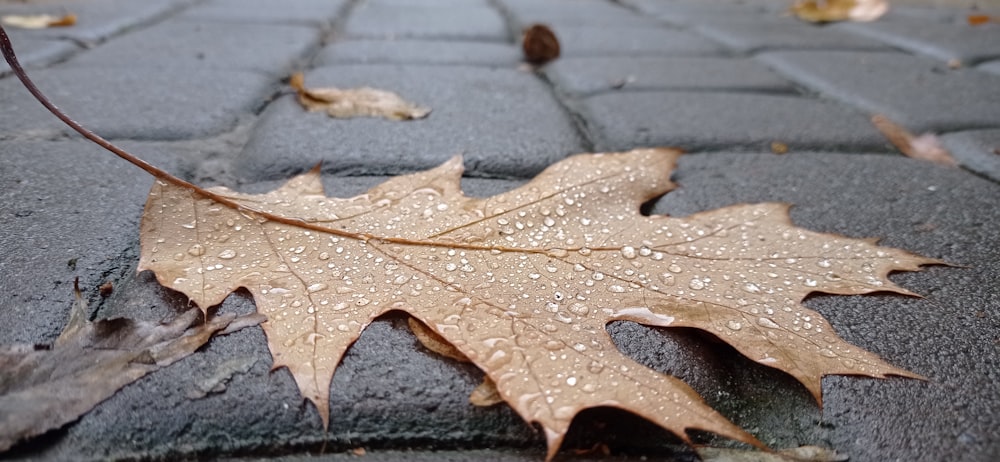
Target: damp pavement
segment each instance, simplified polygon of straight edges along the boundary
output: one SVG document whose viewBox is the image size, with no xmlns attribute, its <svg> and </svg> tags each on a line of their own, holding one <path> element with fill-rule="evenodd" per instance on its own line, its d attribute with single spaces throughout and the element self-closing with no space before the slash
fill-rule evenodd
<svg viewBox="0 0 1000 462">
<path fill-rule="evenodd" d="M 878 22 L 814 26 L 782 15 L 787 2 L 762 0 L 298 0 L 282 2 L 266 0 L 0 0 L 0 14 L 74 12 L 80 20 L 71 28 L 9 31 L 15 48 L 40 88 L 71 116 L 142 157 L 190 181 L 260 193 L 321 162 L 329 195 L 353 196 L 393 175 L 432 167 L 458 153 L 466 157 L 468 195 L 487 196 L 515 187 L 568 154 L 667 145 L 687 149 L 673 177 L 680 187 L 652 205 L 648 211 L 682 216 L 740 202 L 791 202 L 793 222 L 808 229 L 867 238 L 953 263 L 891 278 L 922 297 L 813 295 L 805 303 L 826 317 L 840 336 L 928 380 L 826 377 L 821 408 L 791 377 L 743 358 L 732 349 L 696 332 L 617 323 L 607 326 L 620 349 L 641 364 L 686 380 L 717 410 L 773 448 L 814 445 L 832 448 L 856 461 L 993 461 L 1000 455 L 1000 23 L 968 26 L 967 15 L 1000 11 L 898 5 Z M 475 367 L 439 357 L 424 349 L 407 329 L 405 316 L 389 314 L 374 323 L 348 353 L 332 381 L 330 430 L 324 432 L 316 409 L 300 397 L 287 370 L 273 370 L 263 334 L 258 326 L 216 339 L 188 358 L 127 386 L 78 420 L 0 455 L 8 460 L 428 460 L 544 460 L 544 437 L 504 406 L 474 408 L 466 397 L 482 378 Z M 126 316 L 159 321 L 189 307 L 183 295 L 161 288 L 150 273 L 138 273 L 138 222 L 151 177 L 76 136 L 32 100 L 3 63 L 0 76 L 0 344 L 52 342 L 68 318 L 73 278 L 79 278 L 94 317 Z M 586 449 L 606 444 L 613 460 L 696 460 L 694 453 L 667 432 L 625 412 L 596 408 L 577 417 L 559 459 L 610 460 Z M 303 114 L 286 85 L 290 72 L 304 70 L 307 84 L 385 87 L 434 110 L 428 119 L 404 124 L 368 118 L 333 122 L 321 114 Z M 962 166 L 949 168 L 901 156 L 868 122 L 877 112 L 916 132 L 935 132 Z M 521 64 L 518 31 L 535 21 L 549 24 L 562 41 L 562 57 L 534 71 Z M 247 313 L 255 309 L 246 291 L 225 300 L 219 311 Z M 694 431 L 696 442 L 723 446 L 732 442 Z M 98 286 L 112 282 L 111 296 L 100 297 Z M 775 142 L 788 146 L 786 155 L 771 152 Z"/>
</svg>

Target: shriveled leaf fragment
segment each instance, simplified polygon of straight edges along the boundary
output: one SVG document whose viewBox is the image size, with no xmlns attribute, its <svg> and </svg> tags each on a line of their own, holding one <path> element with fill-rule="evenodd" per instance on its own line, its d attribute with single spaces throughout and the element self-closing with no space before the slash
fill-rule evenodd
<svg viewBox="0 0 1000 462">
<path fill-rule="evenodd" d="M 206 343 L 213 334 L 225 328 L 235 319 L 234 315 L 219 316 L 199 324 L 197 310 L 188 310 L 169 323 L 159 324 L 120 318 L 88 322 L 86 303 L 76 290 L 76 299 L 69 321 L 61 334 L 49 349 L 38 349 L 31 345 L 0 346 L 0 437 L 0 451 L 5 451 L 17 442 L 61 426 L 76 419 L 129 383 L 187 356 Z"/>
<path fill-rule="evenodd" d="M 68 14 L 61 16 L 57 16 L 45 14 L 37 15 L 7 15 L 0 17 L 0 22 L 6 26 L 16 27 L 26 29 L 41 29 L 55 27 L 68 27 L 76 24 L 77 18 L 76 14 Z"/>
<path fill-rule="evenodd" d="M 977 26 L 990 23 L 992 22 L 996 23 L 1000 23 L 1000 18 L 984 14 L 970 14 L 967 18 L 968 24 L 972 26 Z"/>
<path fill-rule="evenodd" d="M 550 27 L 543 24 L 534 24 L 524 29 L 522 37 L 522 48 L 526 62 L 538 65 L 546 63 L 560 57 L 560 44 L 557 37 Z"/>
<path fill-rule="evenodd" d="M 356 198 L 326 198 L 318 170 L 296 177 L 271 193 L 252 195 L 215 187 L 216 199 L 159 181 L 153 186 L 143 217 L 141 270 L 153 270 L 162 284 L 186 294 L 200 307 L 214 306 L 239 287 L 248 288 L 268 322 L 263 324 L 276 367 L 288 367 L 304 396 L 315 403 L 325 424 L 329 418 L 329 389 L 334 371 L 347 349 L 373 319 L 391 310 L 406 311 L 486 373 L 503 399 L 525 420 L 538 423 L 545 431 L 551 459 L 575 416 L 589 407 L 618 407 L 644 417 L 688 441 L 686 429 L 704 430 L 762 447 L 761 443 L 710 408 L 682 381 L 646 368 L 619 352 L 604 327 L 611 321 L 628 320 L 654 326 L 699 328 L 713 334 L 753 360 L 795 376 L 819 401 L 821 377 L 832 374 L 919 377 L 839 338 L 824 317 L 800 304 L 809 293 L 858 294 L 882 291 L 910 294 L 886 278 L 890 271 L 911 271 L 939 261 L 876 245 L 874 240 L 849 238 L 800 229 L 790 222 L 787 204 L 736 205 L 680 218 L 641 215 L 640 205 L 674 188 L 669 179 L 680 151 L 671 149 L 643 149 L 621 153 L 576 155 L 551 166 L 523 187 L 490 198 L 468 198 L 461 193 L 462 163 L 457 157 L 432 170 L 392 178 Z"/>
<path fill-rule="evenodd" d="M 768 452 L 756 450 L 745 450 L 741 449 L 705 447 L 697 448 L 697 452 L 704 462 L 843 462 L 849 460 L 848 456 L 840 454 L 833 450 L 816 446 L 802 446 L 794 448 L 784 449 L 777 452 Z"/>
<path fill-rule="evenodd" d="M 950 152 L 943 147 L 938 137 L 930 132 L 918 136 L 913 134 L 883 115 L 876 115 L 871 118 L 872 122 L 876 127 L 900 152 L 909 157 L 929 161 L 942 165 L 954 167 L 959 165 Z"/>
<path fill-rule="evenodd" d="M 800 19 L 816 23 L 845 21 L 868 22 L 876 20 L 889 11 L 889 4 L 887 0 L 797 0 L 788 11 Z"/>
<path fill-rule="evenodd" d="M 357 117 L 381 117 L 393 120 L 411 120 L 424 118 L 430 113 L 430 109 L 417 106 L 404 100 L 394 93 L 367 87 L 351 89 L 340 89 L 332 87 L 324 88 L 306 88 L 304 84 L 304 78 L 302 73 L 294 73 L 290 79 L 290 85 L 297 93 L 299 103 L 309 112 L 324 111 L 331 117 L 347 119 Z"/>
</svg>

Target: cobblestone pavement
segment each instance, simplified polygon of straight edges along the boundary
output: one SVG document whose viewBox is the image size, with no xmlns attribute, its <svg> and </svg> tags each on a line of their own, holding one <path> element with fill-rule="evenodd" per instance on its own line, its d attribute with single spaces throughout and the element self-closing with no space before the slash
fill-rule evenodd
<svg viewBox="0 0 1000 462">
<path fill-rule="evenodd" d="M 960 265 L 892 276 L 895 281 L 926 298 L 817 296 L 808 300 L 844 338 L 930 380 L 827 377 L 821 409 L 794 380 L 691 332 L 652 329 L 625 322 L 608 326 L 620 348 L 642 364 L 683 378 L 725 415 L 773 447 L 813 444 L 835 448 L 855 461 L 1000 460 L 1000 153 L 1000 23 L 970 27 L 964 10 L 901 5 L 878 22 L 812 26 L 781 15 L 787 2 L 762 0 L 288 0 L 0 0 L 0 14 L 74 11 L 80 18 L 75 27 L 37 31 L 11 30 L 13 44 L 43 92 L 83 124 L 187 180 L 260 192 L 321 161 L 329 195 L 354 195 L 392 175 L 431 167 L 458 153 L 466 155 L 466 192 L 481 196 L 509 189 L 571 153 L 660 145 L 687 149 L 674 178 L 682 186 L 654 205 L 652 213 L 688 214 L 740 202 L 793 202 L 793 220 L 808 229 L 869 238 Z M 504 406 L 476 409 L 466 399 L 482 377 L 474 367 L 438 358 L 419 346 L 400 316 L 387 316 L 372 325 L 350 351 L 333 380 L 330 431 L 324 434 L 316 408 L 302 401 L 287 370 L 269 371 L 271 360 L 260 328 L 214 339 L 201 352 L 122 389 L 79 421 L 16 448 L 5 456 L 17 460 L 251 457 L 285 454 L 304 461 L 324 447 L 329 460 L 354 459 L 348 450 L 365 447 L 371 460 L 543 460 L 544 438 Z M 150 273 L 136 274 L 139 216 L 152 178 L 75 136 L 33 101 L 4 65 L 0 73 L 0 344 L 52 342 L 67 319 L 73 278 L 79 277 L 96 317 L 128 316 L 157 320 L 187 307 L 184 297 L 159 287 Z M 368 85 L 392 90 L 435 111 L 428 119 L 405 124 L 366 118 L 334 122 L 319 114 L 302 114 L 284 82 L 294 70 L 304 70 L 309 85 Z M 605 442 L 623 459 L 694 460 L 692 453 L 666 432 L 625 413 L 598 409 L 578 417 L 564 451 Z M 962 168 L 946 168 L 900 156 L 873 128 L 868 116 L 878 112 L 917 132 L 936 131 Z M 550 24 L 563 42 L 563 57 L 533 73 L 522 68 L 516 41 L 523 26 L 538 21 Z M 232 377 L 225 392 L 187 398 L 198 383 L 237 362 L 250 368 Z M 221 311 L 252 312 L 248 293 L 227 298 Z M 770 153 L 775 140 L 790 147 L 785 156 Z M 103 299 L 96 288 L 111 280 L 113 295 Z M 726 444 L 710 435 L 696 435 L 699 442 Z"/>
</svg>

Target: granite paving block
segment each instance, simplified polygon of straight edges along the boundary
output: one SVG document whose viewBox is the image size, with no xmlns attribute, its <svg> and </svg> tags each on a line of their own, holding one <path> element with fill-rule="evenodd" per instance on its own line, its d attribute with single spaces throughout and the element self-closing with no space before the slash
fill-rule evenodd
<svg viewBox="0 0 1000 462">
<path fill-rule="evenodd" d="M 72 41 L 66 40 L 33 37 L 31 34 L 25 34 L 17 30 L 7 30 L 8 35 L 19 62 L 26 69 L 41 67 L 63 59 L 69 56 L 80 49 Z M 0 60 L 0 77 L 7 75 L 12 72 L 6 60 Z"/>
<path fill-rule="evenodd" d="M 815 25 L 786 17 L 757 21 L 730 21 L 722 20 L 696 26 L 695 30 L 735 51 L 742 53 L 750 53 L 766 50 L 789 49 L 856 50 L 885 50 L 889 48 L 880 41 L 823 26 Z"/>
<path fill-rule="evenodd" d="M 98 286 L 110 280 L 117 284 L 117 279 L 135 264 L 139 217 L 153 177 L 91 143 L 79 139 L 55 142 L 3 142 L 0 146 L 0 245 L 0 292 L 0 346 L 15 343 L 45 343 L 53 341 L 65 323 L 73 300 L 73 280 L 78 277 L 86 298 L 96 303 Z M 175 159 L 170 153 L 139 143 L 130 143 L 126 147 L 162 168 L 175 172 Z"/>
<path fill-rule="evenodd" d="M 765 53 L 757 56 L 789 78 L 823 94 L 856 106 L 867 112 L 883 114 L 914 132 L 933 131 L 947 131 L 978 128 L 992 128 L 1000 126 L 1000 77 L 971 69 L 949 69 L 944 63 L 900 53 L 874 53 L 831 51 L 787 51 Z"/>
<path fill-rule="evenodd" d="M 311 48 L 318 45 L 321 33 L 313 28 L 296 25 L 244 24 L 179 21 L 168 21 L 114 39 L 94 49 L 81 53 L 67 64 L 74 66 L 96 66 L 159 69 L 234 70 L 253 70 L 284 76 L 291 72 L 295 62 Z"/>
<path fill-rule="evenodd" d="M 62 67 L 31 72 L 30 76 L 49 99 L 82 124 L 107 138 L 148 139 L 166 140 L 208 136 L 231 129 L 239 117 L 252 113 L 268 99 L 273 88 L 273 80 L 262 73 L 232 70 L 153 69 L 97 67 Z M 17 114 L 17 118 L 6 118 L 0 128 L 0 139 L 16 137 L 50 137 L 72 132 L 40 105 L 16 79 L 7 78 L 0 81 L 0 106 L 7 114 Z"/>
<path fill-rule="evenodd" d="M 323 160 L 324 171 L 360 174 L 398 173 L 433 167 L 458 154 L 465 155 L 467 169 L 475 176 L 523 177 L 532 175 L 566 155 L 584 150 L 584 145 L 569 118 L 542 82 L 533 75 L 511 69 L 491 69 L 479 67 L 437 66 L 346 65 L 316 69 L 306 74 L 306 84 L 313 87 L 334 86 L 346 87 L 367 86 L 393 91 L 409 101 L 432 108 L 433 112 L 426 119 L 404 122 L 370 118 L 343 120 L 332 119 L 322 113 L 306 113 L 292 97 L 278 99 L 264 112 L 244 151 L 235 164 L 237 175 L 252 180 L 283 178 L 303 171 Z"/>
<path fill-rule="evenodd" d="M 722 53 L 723 49 L 713 42 L 692 32 L 665 28 L 602 26 L 564 26 L 553 29 L 561 45 L 561 56 L 601 56 L 678 55 L 714 55 Z"/>
<path fill-rule="evenodd" d="M 933 23 L 916 25 L 911 22 L 879 22 L 868 23 L 837 24 L 837 29 L 876 39 L 900 48 L 946 62 L 956 60 L 966 65 L 1000 57 L 1000 24 L 989 24 L 975 27 L 960 23 Z"/>
<path fill-rule="evenodd" d="M 382 6 L 425 7 L 451 8 L 454 7 L 491 7 L 490 0 L 365 0 L 365 3 Z"/>
<path fill-rule="evenodd" d="M 416 6 L 399 6 L 362 3 L 353 12 L 347 23 L 346 34 L 353 38 L 373 38 L 382 39 L 415 38 L 458 39 L 485 41 L 508 41 L 509 37 L 503 19 L 497 11 L 492 8 L 469 6 L 447 8 Z"/>
<path fill-rule="evenodd" d="M 640 11 L 667 23 L 677 26 L 683 27 L 722 20 L 733 21 L 758 21 L 779 17 L 788 6 L 788 2 L 758 1 L 715 1 L 693 0 L 665 1 L 655 0 L 623 0 L 624 3 Z"/>
<path fill-rule="evenodd" d="M 1000 182 L 1000 129 L 981 130 L 951 133 L 941 136 L 941 141 L 945 148 L 949 150 L 963 167 Z"/>
<path fill-rule="evenodd" d="M 66 38 L 89 44 L 98 43 L 122 32 L 166 16 L 190 4 L 193 0 L 81 0 L 68 3 L 64 0 L 42 0 L 27 2 L 6 2 L 0 5 L 0 15 L 15 14 L 46 14 L 61 15 L 69 12 L 77 15 L 77 23 L 71 27 L 41 29 L 30 31 L 32 36 L 51 38 Z"/>
<path fill-rule="evenodd" d="M 320 66 L 335 64 L 384 64 L 388 63 L 501 66 L 512 67 L 522 60 L 522 51 L 514 45 L 505 43 L 434 40 L 347 40 L 333 43 L 322 49 L 315 58 L 315 65 Z"/>
<path fill-rule="evenodd" d="M 1000 60 L 994 60 L 982 64 L 976 67 L 977 69 L 994 74 L 1000 75 Z"/>
<path fill-rule="evenodd" d="M 695 57 L 568 57 L 557 60 L 541 68 L 559 90 L 570 93 L 585 94 L 615 90 L 641 90 L 696 89 L 779 92 L 792 90 L 790 84 L 760 63 L 743 58 Z"/>
<path fill-rule="evenodd" d="M 209 0 L 187 9 L 177 17 L 184 18 L 239 23 L 292 23 L 316 25 L 328 25 L 332 23 L 348 0 L 286 0 L 278 2 L 270 0 Z"/>
<path fill-rule="evenodd" d="M 500 3 L 517 29 L 522 29 L 534 23 L 543 23 L 555 28 L 562 26 L 601 26 L 658 27 L 662 24 L 653 18 L 639 14 L 626 8 L 610 2 L 574 2 L 570 4 L 563 2 L 516 2 L 504 1 Z"/>
<path fill-rule="evenodd" d="M 583 116 L 594 134 L 598 150 L 626 149 L 639 146 L 676 146 L 686 150 L 751 148 L 767 150 L 773 141 L 784 143 L 793 150 L 810 149 L 884 149 L 884 141 L 863 114 L 841 105 L 797 96 L 731 93 L 689 92 L 623 92 L 599 94 L 582 100 Z"/>
</svg>

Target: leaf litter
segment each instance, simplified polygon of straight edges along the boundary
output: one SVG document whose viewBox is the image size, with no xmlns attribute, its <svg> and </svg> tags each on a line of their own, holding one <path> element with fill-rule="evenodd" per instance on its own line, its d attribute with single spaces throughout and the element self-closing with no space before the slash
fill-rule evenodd
<svg viewBox="0 0 1000 462">
<path fill-rule="evenodd" d="M 889 2 L 885 0 L 798 0 L 789 8 L 789 13 L 800 19 L 810 22 L 819 23 L 844 21 L 867 22 L 875 21 L 889 11 Z"/>
<path fill-rule="evenodd" d="M 299 103 L 309 112 L 325 111 L 332 118 L 348 119 L 358 117 L 380 117 L 396 121 L 421 119 L 427 117 L 431 113 L 430 109 L 415 105 L 406 101 L 396 94 L 388 91 L 365 87 L 350 89 L 341 89 L 332 87 L 322 88 L 307 88 L 304 83 L 304 77 L 302 73 L 295 73 L 290 78 L 289 84 L 296 92 Z"/>
<path fill-rule="evenodd" d="M 77 15 L 69 13 L 62 16 L 57 16 L 45 14 L 31 15 L 7 15 L 0 17 L 0 22 L 4 25 L 25 29 L 41 29 L 57 27 L 67 27 L 75 25 L 77 21 Z"/>
<path fill-rule="evenodd" d="M 915 135 L 882 114 L 876 114 L 870 118 L 874 126 L 904 155 L 911 158 L 923 160 L 950 167 L 957 167 L 958 163 L 947 149 L 943 147 L 939 138 L 931 133 L 925 133 L 921 135 Z"/>
<path fill-rule="evenodd" d="M 640 205 L 673 189 L 670 177 L 680 150 L 661 148 L 573 156 L 554 164 L 521 188 L 484 199 L 467 198 L 461 191 L 462 162 L 459 156 L 432 170 L 395 177 L 355 198 L 326 198 L 317 167 L 267 194 L 244 194 L 224 188 L 204 189 L 168 174 L 88 131 L 53 106 L 24 74 L 1 27 L 0 44 L 11 68 L 35 97 L 75 131 L 156 177 L 142 217 L 140 270 L 152 270 L 162 285 L 184 293 L 205 312 L 242 286 L 252 292 L 276 367 L 288 367 L 303 396 L 315 404 L 325 428 L 329 421 L 329 388 L 335 370 L 345 352 L 371 321 L 390 310 L 404 311 L 486 373 L 483 394 L 495 393 L 525 419 L 542 426 L 548 443 L 547 459 L 553 459 L 575 415 L 591 407 L 617 407 L 644 417 L 690 443 L 687 429 L 710 431 L 763 449 L 765 445 L 712 409 L 684 382 L 641 366 L 618 351 L 604 327 L 612 321 L 625 320 L 660 327 L 693 327 L 712 333 L 754 361 L 793 375 L 821 402 L 820 378 L 828 374 L 921 378 L 839 338 L 824 317 L 800 304 L 809 293 L 854 294 L 885 292 L 914 295 L 886 278 L 891 271 L 912 271 L 941 261 L 878 245 L 874 239 L 856 239 L 805 230 L 792 225 L 786 203 L 735 205 L 680 218 L 641 215 Z M 227 320 L 219 317 L 204 324 L 201 333 Z M 186 332 L 190 321 L 166 325 Z"/>
</svg>

